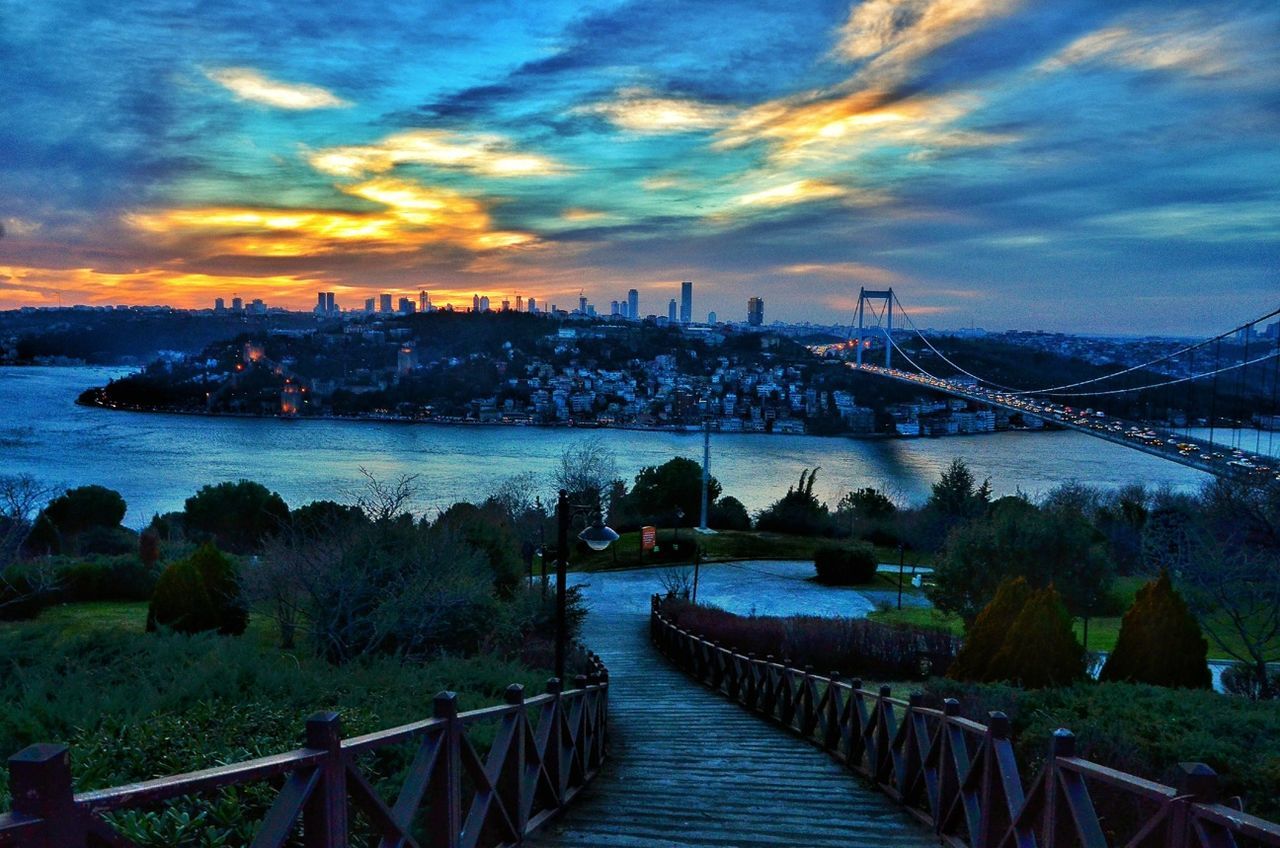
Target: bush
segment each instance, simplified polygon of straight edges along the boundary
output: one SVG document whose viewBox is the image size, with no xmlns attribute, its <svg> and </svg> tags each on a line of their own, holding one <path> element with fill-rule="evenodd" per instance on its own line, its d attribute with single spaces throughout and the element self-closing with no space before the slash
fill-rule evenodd
<svg viewBox="0 0 1280 848">
<path fill-rule="evenodd" d="M 127 528 L 118 526 L 112 527 L 99 526 L 85 530 L 78 538 L 78 553 L 85 555 L 97 555 L 114 556 L 134 553 L 138 548 L 138 534 Z"/>
<path fill-rule="evenodd" d="M 746 508 L 739 500 L 731 496 L 724 496 L 710 506 L 708 518 L 708 527 L 719 530 L 734 530 L 745 531 L 751 529 L 751 521 Z"/>
<path fill-rule="evenodd" d="M 822 675 L 834 670 L 850 675 L 878 676 L 884 679 L 917 679 L 945 671 L 955 655 L 958 639 L 943 632 L 875 622 L 859 619 L 806 616 L 741 616 L 712 607 L 670 599 L 663 602 L 662 611 L 680 626 L 703 637 L 761 658 L 772 654 L 778 661 L 787 658 L 794 667 L 811 665 Z"/>
<path fill-rule="evenodd" d="M 1144 585 L 1138 592 L 1133 605 L 1124 615 L 1118 639 L 1100 674 L 1100 680 L 1147 683 L 1163 686 L 1206 689 L 1211 687 L 1212 679 L 1207 664 L 1208 644 L 1185 602 L 1173 587 L 1167 572 L 1162 571 L 1159 578 Z"/>
<path fill-rule="evenodd" d="M 1273 703 L 1258 704 L 1205 691 L 1178 690 L 1141 684 L 1082 682 L 1068 687 L 1030 691 L 1002 684 L 961 683 L 934 678 L 925 689 L 928 703 L 936 707 L 945 698 L 957 698 L 964 716 L 986 724 L 990 710 L 1001 710 L 1010 717 L 1016 756 L 1024 786 L 1041 770 L 1053 731 L 1064 726 L 1075 733 L 1077 755 L 1100 764 L 1171 785 L 1176 784 L 1179 762 L 1205 762 L 1221 776 L 1222 796 L 1242 796 L 1247 812 L 1273 819 L 1280 816 L 1280 753 L 1273 744 L 1259 744 L 1260 740 L 1280 739 L 1280 712 Z M 1094 804 L 1104 804 L 1112 793 L 1094 793 Z M 1115 838 L 1110 844 L 1125 844 L 1125 838 Z M 1118 812 L 1099 808 L 1101 814 Z"/>
<path fill-rule="evenodd" d="M 819 501 L 812 493 L 818 468 L 802 470 L 798 486 L 790 487 L 785 495 L 760 513 L 755 524 L 759 530 L 804 535 L 830 536 L 833 530 L 827 506 Z"/>
<path fill-rule="evenodd" d="M 1086 670 L 1085 651 L 1073 634 L 1070 619 L 1059 595 L 1052 586 L 1032 593 L 1014 621 L 999 652 L 992 659 L 986 675 L 991 679 L 1011 681 L 1029 689 L 1066 685 L 1084 678 Z"/>
<path fill-rule="evenodd" d="M 146 630 L 151 633 L 163 626 L 182 633 L 213 631 L 229 635 L 241 635 L 247 625 L 247 612 L 241 602 L 236 565 L 211 544 L 207 544 L 188 557 L 168 566 L 158 580 L 148 611 Z"/>
<path fill-rule="evenodd" d="M 1031 595 L 1031 590 L 1024 578 L 1018 577 L 1005 580 L 997 589 L 994 598 L 978 615 L 974 623 L 968 630 L 958 655 L 946 675 L 955 680 L 980 681 L 990 680 L 989 671 L 992 660 L 1001 649 L 1015 621 Z"/>
<path fill-rule="evenodd" d="M 153 596 L 160 574 L 158 567 L 146 564 L 132 555 L 77 561 L 59 569 L 59 600 L 74 602 L 113 601 L 148 601 Z"/>
<path fill-rule="evenodd" d="M 873 548 L 865 544 L 850 546 L 825 545 L 815 550 L 814 561 L 817 580 L 821 584 L 842 586 L 867 584 L 874 580 L 878 565 L 878 559 Z"/>
<path fill-rule="evenodd" d="M 1257 673 L 1249 667 L 1238 664 L 1234 664 L 1227 667 L 1222 673 L 1221 680 L 1223 689 L 1230 694 L 1241 696 L 1253 701 L 1274 699 L 1280 691 L 1280 671 L 1271 672 L 1268 686 L 1265 693 L 1260 683 Z"/>
</svg>

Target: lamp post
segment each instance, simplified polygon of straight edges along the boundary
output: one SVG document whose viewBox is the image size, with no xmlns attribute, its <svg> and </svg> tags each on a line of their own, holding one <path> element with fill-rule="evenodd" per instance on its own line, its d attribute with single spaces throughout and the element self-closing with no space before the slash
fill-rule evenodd
<svg viewBox="0 0 1280 848">
<path fill-rule="evenodd" d="M 675 512 L 676 522 L 674 539 L 678 546 L 680 524 L 685 516 L 684 510 L 678 506 Z"/>
<path fill-rule="evenodd" d="M 567 649 L 567 622 L 566 618 L 568 538 L 572 509 L 567 490 L 560 489 L 557 505 L 558 532 L 557 537 L 556 590 L 555 667 L 555 677 L 563 682 L 565 673 L 565 661 Z M 578 538 L 595 551 L 602 551 L 619 538 L 617 533 L 605 525 L 597 513 L 595 522 L 579 534 Z"/>
<path fill-rule="evenodd" d="M 899 561 L 899 578 L 898 591 L 897 608 L 900 612 L 902 608 L 902 599 L 904 571 L 904 543 L 898 543 Z"/>
<path fill-rule="evenodd" d="M 701 511 L 699 528 L 704 534 L 708 529 L 709 495 L 709 471 L 710 449 L 711 419 L 709 402 L 705 397 L 702 402 L 703 412 L 704 446 L 702 467 L 701 490 Z"/>
</svg>

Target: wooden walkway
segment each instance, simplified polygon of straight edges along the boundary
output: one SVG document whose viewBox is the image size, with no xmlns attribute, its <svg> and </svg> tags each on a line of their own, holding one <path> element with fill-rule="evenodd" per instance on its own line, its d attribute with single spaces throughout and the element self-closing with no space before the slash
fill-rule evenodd
<svg viewBox="0 0 1280 848">
<path fill-rule="evenodd" d="M 690 680 L 661 657 L 648 641 L 646 615 L 612 611 L 588 616 L 584 641 L 600 654 L 610 671 L 610 757 L 600 774 L 575 801 L 564 818 L 531 842 L 539 846 L 617 846 L 621 848 L 667 846 L 833 846 L 937 846 L 938 839 L 890 802 L 812 746 L 767 723 Z"/>
</svg>

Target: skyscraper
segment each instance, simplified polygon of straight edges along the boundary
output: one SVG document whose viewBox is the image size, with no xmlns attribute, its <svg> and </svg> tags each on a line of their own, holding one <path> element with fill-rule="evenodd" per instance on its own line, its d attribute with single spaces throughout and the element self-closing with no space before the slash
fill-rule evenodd
<svg viewBox="0 0 1280 848">
<path fill-rule="evenodd" d="M 754 326 L 761 326 L 763 323 L 764 302 L 762 297 L 752 297 L 748 299 L 747 312 L 747 320 L 749 325 Z"/>
<path fill-rule="evenodd" d="M 524 300 L 522 295 L 517 294 L 515 304 L 515 308 L 517 312 L 521 312 L 525 311 Z"/>
<path fill-rule="evenodd" d="M 677 301 L 673 298 L 669 301 L 668 310 L 668 317 L 669 321 L 674 322 L 677 320 Z"/>
<path fill-rule="evenodd" d="M 480 296 L 477 294 L 473 294 L 473 301 L 472 312 L 480 312 Z"/>
<path fill-rule="evenodd" d="M 481 296 L 479 300 L 479 311 L 484 312 L 490 312 L 490 301 L 488 296 Z"/>
<path fill-rule="evenodd" d="M 611 317 L 616 317 L 620 315 L 620 302 L 614 299 L 611 303 Z"/>
<path fill-rule="evenodd" d="M 536 297 L 532 296 L 528 300 L 528 311 L 533 314 L 536 314 L 538 311 L 538 307 Z"/>
<path fill-rule="evenodd" d="M 364 309 L 366 313 L 373 313 L 375 310 L 375 298 L 371 297 L 365 299 Z"/>
<path fill-rule="evenodd" d="M 419 292 L 419 311 L 424 313 L 430 311 L 431 303 L 429 293 L 424 289 Z"/>
<path fill-rule="evenodd" d="M 412 314 L 415 310 L 415 305 L 413 300 L 408 297 L 401 297 L 398 302 L 398 307 L 397 311 L 403 314 Z"/>
<path fill-rule="evenodd" d="M 579 300 L 578 313 L 582 315 L 586 315 L 588 310 L 587 311 L 588 304 L 585 295 L 580 294 Z"/>
<path fill-rule="evenodd" d="M 215 299 L 214 308 L 215 313 L 223 313 L 225 310 L 225 302 L 223 298 L 220 297 Z"/>
<path fill-rule="evenodd" d="M 707 324 L 712 325 L 716 325 L 718 318 L 716 311 L 710 311 L 708 314 Z"/>
<path fill-rule="evenodd" d="M 326 292 L 321 291 L 317 293 L 317 298 L 318 302 L 315 310 L 317 314 L 325 314 L 327 309 L 326 304 Z"/>
<path fill-rule="evenodd" d="M 232 300 L 232 311 L 238 313 L 243 312 L 243 299 L 236 295 Z"/>
<path fill-rule="evenodd" d="M 629 290 L 627 297 L 627 309 L 628 317 L 632 320 L 639 320 L 641 316 L 639 310 L 638 297 L 638 293 L 637 289 L 633 288 Z"/>
<path fill-rule="evenodd" d="M 684 281 L 681 285 L 680 322 L 686 324 L 691 323 L 693 311 L 692 305 L 693 295 L 693 283 L 690 281 Z"/>
<path fill-rule="evenodd" d="M 379 296 L 379 313 L 390 313 L 393 311 L 392 306 L 392 294 L 388 293 L 381 293 Z"/>
<path fill-rule="evenodd" d="M 325 293 L 325 308 L 326 314 L 331 316 L 337 313 L 337 309 L 335 297 L 335 293 L 331 291 Z"/>
</svg>

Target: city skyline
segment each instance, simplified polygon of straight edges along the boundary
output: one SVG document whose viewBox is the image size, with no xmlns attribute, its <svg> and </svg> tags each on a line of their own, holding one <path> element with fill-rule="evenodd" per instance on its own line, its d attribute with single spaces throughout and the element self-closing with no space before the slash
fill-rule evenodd
<svg viewBox="0 0 1280 848">
<path fill-rule="evenodd" d="M 874 0 L 818 3 L 787 11 L 746 3 L 547 3 L 533 9 L 486 3 L 387 14 L 324 1 L 275 16 L 254 0 L 190 12 L 169 0 L 138 9 L 60 0 L 29 9 L 1 0 L 0 53 L 19 57 L 0 116 L 0 148 L 8 153 L 0 181 L 0 306 L 147 303 L 199 308 L 235 294 L 304 311 L 323 290 L 352 308 L 381 293 L 430 291 L 435 304 L 532 299 L 569 308 L 585 286 L 601 312 L 636 288 L 645 314 L 663 314 L 685 279 L 698 283 L 694 321 L 712 312 L 738 321 L 750 296 L 769 302 L 770 321 L 848 321 L 859 287 L 897 287 L 919 317 L 936 326 L 1181 334 L 1194 331 L 1210 313 L 1241 320 L 1274 302 L 1280 258 L 1280 9 L 1262 2 L 1064 2 L 1050 7 L 1011 0 Z"/>
</svg>

